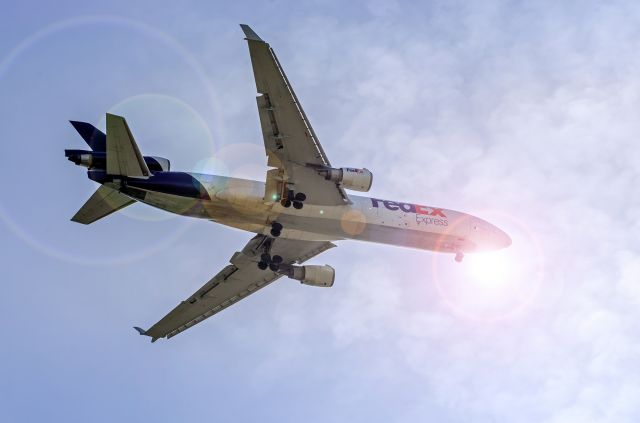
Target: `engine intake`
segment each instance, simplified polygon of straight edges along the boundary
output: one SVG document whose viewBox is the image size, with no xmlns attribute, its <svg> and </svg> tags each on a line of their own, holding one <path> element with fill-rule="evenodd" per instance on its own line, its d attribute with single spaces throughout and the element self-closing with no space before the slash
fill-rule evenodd
<svg viewBox="0 0 640 423">
<path fill-rule="evenodd" d="M 284 272 L 289 278 L 297 280 L 306 285 L 320 287 L 332 287 L 335 279 L 335 271 L 331 266 L 325 265 L 309 265 L 305 266 L 289 266 Z"/>
<path fill-rule="evenodd" d="M 367 168 L 343 168 L 345 167 L 337 169 L 333 168 L 322 169 L 319 173 L 324 174 L 325 179 L 333 181 L 340 184 L 347 189 L 363 192 L 369 191 L 372 185 L 373 174 Z"/>
<path fill-rule="evenodd" d="M 152 172 L 161 171 L 166 172 L 170 171 L 170 161 L 165 158 L 154 156 L 144 156 L 144 159 L 148 167 Z"/>
</svg>

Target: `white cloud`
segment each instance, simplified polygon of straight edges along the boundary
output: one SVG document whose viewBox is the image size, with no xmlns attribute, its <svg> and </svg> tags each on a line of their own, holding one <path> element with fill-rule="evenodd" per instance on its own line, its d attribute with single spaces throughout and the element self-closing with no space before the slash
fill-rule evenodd
<svg viewBox="0 0 640 423">
<path fill-rule="evenodd" d="M 382 338 L 395 343 L 396 355 L 420 376 L 426 395 L 434 395 L 445 409 L 458 409 L 494 421 L 634 421 L 640 417 L 640 405 L 631 400 L 639 392 L 635 376 L 640 372 L 637 322 L 640 278 L 636 215 L 626 211 L 636 198 L 638 121 L 634 112 L 640 109 L 640 93 L 634 71 L 640 63 L 635 55 L 619 55 L 640 43 L 631 30 L 636 17 L 605 7 L 602 21 L 595 10 L 573 15 L 581 6 L 546 8 L 534 6 L 530 16 L 520 7 L 510 9 L 499 1 L 485 10 L 485 4 L 467 13 L 445 12 L 437 18 L 465 22 L 447 44 L 435 33 L 382 16 L 361 24 L 324 22 L 331 34 L 322 41 L 323 55 L 316 55 L 311 43 L 296 61 L 331 70 L 317 75 L 316 85 L 349 87 L 341 113 L 313 104 L 314 119 L 345 130 L 327 150 L 348 153 L 353 165 L 366 165 L 377 171 L 374 192 L 397 198 L 437 200 L 461 207 L 498 209 L 525 222 L 545 249 L 546 271 L 542 291 L 525 313 L 495 324 L 464 319 L 436 301 L 411 304 L 405 282 L 419 269 L 417 263 L 405 264 L 402 254 L 390 253 L 393 272 L 376 262 L 379 258 L 359 258 L 349 276 L 342 274 L 337 283 L 349 284 L 331 321 L 338 348 Z M 328 60 L 327 50 L 343 58 L 339 64 Z M 386 37 L 376 36 L 380 26 L 392 34 Z M 287 70 L 291 79 L 301 80 L 295 69 Z"/>
<path fill-rule="evenodd" d="M 376 173 L 372 195 L 445 206 L 467 211 L 498 210 L 523 222 L 524 227 L 496 214 L 494 223 L 511 227 L 520 266 L 539 271 L 535 241 L 544 252 L 544 276 L 539 289 L 522 290 L 534 298 L 525 309 L 501 319 L 472 318 L 451 308 L 440 295 L 431 271 L 436 262 L 450 288 L 465 290 L 459 265 L 429 253 L 346 242 L 319 258 L 337 268 L 336 287 L 320 290 L 283 281 L 232 309 L 217 320 L 172 340 L 164 351 L 191 351 L 169 363 L 191 366 L 190 388 L 209 394 L 211 385 L 200 385 L 195 375 L 232 391 L 229 397 L 263 399 L 263 409 L 285 400 L 287 410 L 294 401 L 279 395 L 289 380 L 303 391 L 296 406 L 319 410 L 317 395 L 346 414 L 365 408 L 361 420 L 383 420 L 386 412 L 406 421 L 631 422 L 640 420 L 640 329 L 640 257 L 638 112 L 640 108 L 638 7 L 634 2 L 594 3 L 433 2 L 428 4 L 375 2 L 365 4 L 357 19 L 335 14 L 290 20 L 254 29 L 272 43 L 334 165 L 366 166 Z M 258 175 L 262 157 L 260 139 L 249 61 L 236 24 L 200 16 L 194 12 L 185 26 L 171 15 L 169 28 L 202 41 L 191 46 L 210 73 L 225 127 L 209 116 L 211 106 L 196 108 L 211 127 L 219 159 L 225 159 L 231 173 Z M 211 274 L 245 239 L 220 228 L 215 234 L 193 234 L 167 257 L 174 279 L 185 278 L 184 289 L 163 280 L 164 289 L 186 292 L 203 280 L 202 257 L 215 257 Z M 166 138 L 186 163 L 201 153 Z M 158 274 L 148 277 L 140 295 L 159 296 Z M 190 146 L 208 142 L 207 133 L 190 133 Z M 464 299 L 481 311 L 485 297 L 469 295 Z M 217 380 L 225 363 L 243 368 Z M 193 82 L 188 100 L 197 104 L 199 83 Z M 113 294 L 129 299 L 130 285 Z M 174 79 L 191 83 L 186 71 Z M 33 292 L 15 291 L 30 302 Z M 197 337 L 209 331 L 220 337 Z M 157 361 L 164 371 L 168 362 Z"/>
</svg>

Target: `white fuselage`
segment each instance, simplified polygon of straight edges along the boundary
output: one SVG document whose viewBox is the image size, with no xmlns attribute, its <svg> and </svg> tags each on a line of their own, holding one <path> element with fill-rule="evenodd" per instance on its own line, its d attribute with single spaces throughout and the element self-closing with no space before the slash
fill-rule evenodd
<svg viewBox="0 0 640 423">
<path fill-rule="evenodd" d="M 349 194 L 351 203 L 337 206 L 322 206 L 305 203 L 303 209 L 285 208 L 277 201 L 264 201 L 265 186 L 263 182 L 212 175 L 190 173 L 206 190 L 210 199 L 197 199 L 147 190 L 143 202 L 167 211 L 181 215 L 211 220 L 218 223 L 260 234 L 268 235 L 273 221 L 283 225 L 281 237 L 293 239 L 324 241 L 351 239 L 450 253 L 464 253 L 497 249 L 510 245 L 511 240 L 503 231 L 487 222 L 471 215 L 451 210 L 359 196 Z"/>
</svg>

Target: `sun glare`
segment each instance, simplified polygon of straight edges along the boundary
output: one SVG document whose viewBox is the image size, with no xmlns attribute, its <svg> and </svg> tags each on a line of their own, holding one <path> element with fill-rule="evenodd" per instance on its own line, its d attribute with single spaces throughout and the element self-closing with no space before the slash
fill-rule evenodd
<svg viewBox="0 0 640 423">
<path fill-rule="evenodd" d="M 459 314 L 475 320 L 492 321 L 507 319 L 525 310 L 535 299 L 543 285 L 544 277 L 544 253 L 534 233 L 523 223 L 506 215 L 500 215 L 504 226 L 513 240 L 513 244 L 508 248 L 491 252 L 466 254 L 461 264 L 453 261 L 450 256 L 434 259 L 434 278 L 439 295 L 452 310 Z"/>
<path fill-rule="evenodd" d="M 498 289 L 506 287 L 513 276 L 512 265 L 505 251 L 496 251 L 498 252 L 483 253 L 465 256 L 466 265 L 469 281 L 482 287 L 489 289 Z"/>
</svg>

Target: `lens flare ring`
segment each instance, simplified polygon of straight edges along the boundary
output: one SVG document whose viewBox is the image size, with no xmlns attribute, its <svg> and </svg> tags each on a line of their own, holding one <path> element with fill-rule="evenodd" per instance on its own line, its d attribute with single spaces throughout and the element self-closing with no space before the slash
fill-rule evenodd
<svg viewBox="0 0 640 423">
<path fill-rule="evenodd" d="M 478 213 L 482 215 L 491 215 L 502 221 L 511 224 L 524 239 L 529 241 L 532 252 L 532 257 L 523 258 L 534 266 L 534 271 L 529 273 L 520 275 L 521 278 L 530 277 L 526 282 L 520 281 L 526 288 L 525 296 L 499 312 L 482 313 L 474 310 L 451 292 L 443 275 L 441 255 L 434 255 L 432 259 L 432 276 L 438 295 L 443 303 L 455 314 L 470 320 L 484 322 L 496 322 L 511 319 L 523 313 L 532 303 L 538 295 L 545 279 L 545 259 L 543 250 L 538 238 L 526 223 L 511 215 L 499 210 L 485 210 Z M 468 284 L 460 289 L 477 290 L 484 294 L 485 298 L 473 298 L 476 304 L 483 305 L 481 301 L 490 301 L 500 295 L 505 287 L 513 281 L 516 276 L 512 274 L 519 264 L 506 262 L 509 258 L 497 255 L 493 253 L 477 253 L 470 258 L 469 262 L 455 263 L 451 260 L 453 266 L 467 266 L 465 279 Z M 491 266 L 507 265 L 507 268 L 496 269 Z M 439 245 L 443 245 L 445 233 L 439 240 Z M 448 229 L 449 233 L 459 222 Z M 487 258 L 486 262 L 481 262 L 483 258 Z M 472 286 L 471 282 L 475 282 L 476 286 Z"/>
<path fill-rule="evenodd" d="M 25 38 L 7 53 L 0 61 L 0 80 L 20 56 L 37 43 L 57 33 L 79 26 L 101 24 L 118 25 L 138 32 L 149 37 L 160 41 L 181 57 L 196 74 L 198 78 L 203 85 L 209 101 L 214 111 L 221 110 L 215 99 L 213 87 L 207 77 L 203 67 L 194 56 L 175 39 L 159 29 L 140 21 L 111 15 L 85 15 L 52 23 L 34 32 Z M 61 252 L 35 237 L 13 219 L 0 202 L 0 219 L 15 235 L 33 248 L 51 257 L 76 264 L 91 265 L 110 265 L 127 263 L 143 259 L 168 247 L 184 233 L 190 224 L 186 222 L 168 237 L 148 248 L 116 257 L 102 257 L 98 260 L 94 257 L 78 257 L 69 253 Z M 222 122 L 218 121 L 218 129 L 223 139 L 224 129 Z M 214 113 L 215 116 L 221 116 L 221 113 Z"/>
</svg>

